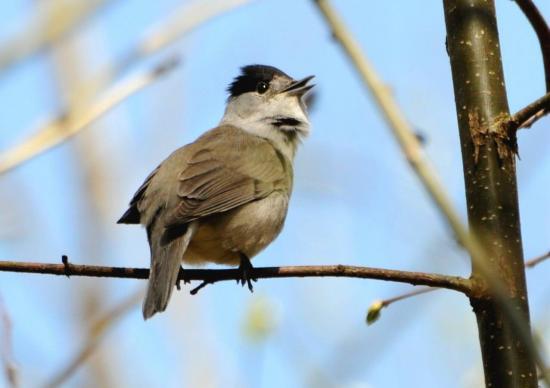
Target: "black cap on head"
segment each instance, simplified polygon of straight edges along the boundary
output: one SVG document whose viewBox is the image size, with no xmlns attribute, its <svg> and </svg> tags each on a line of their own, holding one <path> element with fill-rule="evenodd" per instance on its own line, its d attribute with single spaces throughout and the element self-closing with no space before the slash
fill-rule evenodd
<svg viewBox="0 0 550 388">
<path fill-rule="evenodd" d="M 262 81 L 269 83 L 275 76 L 282 76 L 292 78 L 280 70 L 274 67 L 265 65 L 250 65 L 241 68 L 241 75 L 237 76 L 227 89 L 231 97 L 235 97 L 247 92 L 255 91 L 259 82 Z"/>
</svg>

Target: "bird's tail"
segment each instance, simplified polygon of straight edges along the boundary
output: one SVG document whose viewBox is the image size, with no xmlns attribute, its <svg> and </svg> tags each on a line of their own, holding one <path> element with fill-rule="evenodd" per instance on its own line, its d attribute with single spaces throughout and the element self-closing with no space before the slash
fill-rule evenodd
<svg viewBox="0 0 550 388">
<path fill-rule="evenodd" d="M 142 309 L 144 320 L 152 317 L 155 313 L 164 311 L 166 308 L 177 279 L 182 259 L 185 252 L 188 246 L 194 231 L 194 227 L 187 227 L 184 233 L 175 237 L 169 235 L 171 231 L 164 231 L 162 235 L 150 235 L 151 253 L 151 265 L 147 291 Z"/>
</svg>

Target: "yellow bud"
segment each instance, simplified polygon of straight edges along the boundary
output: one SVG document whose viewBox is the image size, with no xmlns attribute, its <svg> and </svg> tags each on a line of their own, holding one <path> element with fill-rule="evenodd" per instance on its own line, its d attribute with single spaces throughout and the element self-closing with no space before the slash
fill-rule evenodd
<svg viewBox="0 0 550 388">
<path fill-rule="evenodd" d="M 372 303 L 368 310 L 366 321 L 367 324 L 370 325 L 377 321 L 379 318 L 381 313 L 381 309 L 385 307 L 382 301 L 379 300 Z"/>
</svg>

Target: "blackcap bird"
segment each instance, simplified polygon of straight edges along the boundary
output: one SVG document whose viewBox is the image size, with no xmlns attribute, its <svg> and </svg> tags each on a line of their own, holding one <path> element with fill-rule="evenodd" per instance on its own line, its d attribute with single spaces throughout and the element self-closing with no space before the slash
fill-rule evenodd
<svg viewBox="0 0 550 388">
<path fill-rule="evenodd" d="M 181 263 L 196 264 L 213 263 L 239 266 L 242 276 L 241 282 L 252 290 L 250 271 L 252 267 L 250 260 L 276 238 L 283 226 L 293 185 L 293 162 L 298 144 L 309 132 L 309 123 L 303 97 L 314 85 L 307 85 L 313 76 L 296 81 L 277 68 L 261 65 L 250 65 L 243 68 L 228 88 L 229 95 L 225 112 L 219 125 L 205 133 L 193 142 L 176 150 L 149 175 L 133 197 L 127 210 L 117 223 L 142 224 L 146 228 L 151 254 L 150 273 L 147 292 L 143 305 L 143 315 L 145 319 L 165 310 L 177 279 Z"/>
</svg>

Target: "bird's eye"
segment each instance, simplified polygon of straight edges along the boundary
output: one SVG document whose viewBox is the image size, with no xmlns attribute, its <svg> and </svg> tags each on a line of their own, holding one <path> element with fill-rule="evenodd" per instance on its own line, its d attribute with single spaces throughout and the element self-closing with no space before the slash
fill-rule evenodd
<svg viewBox="0 0 550 388">
<path fill-rule="evenodd" d="M 257 85 L 257 91 L 259 94 L 263 94 L 268 90 L 269 86 L 265 81 L 260 81 Z"/>
</svg>

